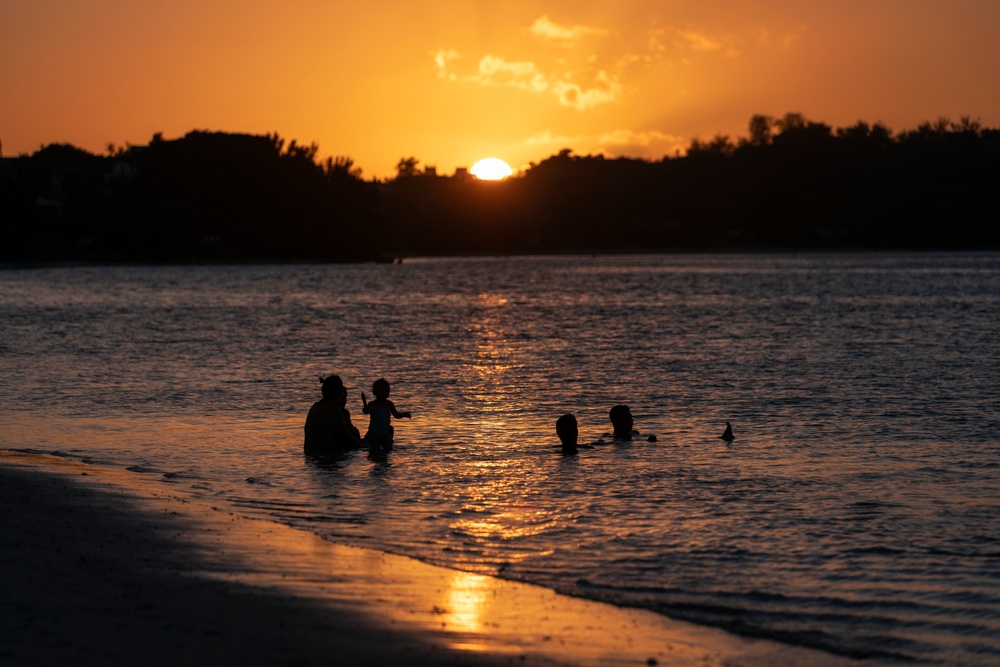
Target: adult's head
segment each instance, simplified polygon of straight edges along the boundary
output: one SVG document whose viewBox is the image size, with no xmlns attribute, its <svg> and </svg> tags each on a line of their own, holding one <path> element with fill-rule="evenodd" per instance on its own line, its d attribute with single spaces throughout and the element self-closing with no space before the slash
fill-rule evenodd
<svg viewBox="0 0 1000 667">
<path fill-rule="evenodd" d="M 336 400 L 341 398 L 345 391 L 343 382 L 339 375 L 331 375 L 324 378 L 320 378 L 322 385 L 322 394 L 324 399 L 329 399 Z"/>
<path fill-rule="evenodd" d="M 630 409 L 627 405 L 616 405 L 610 409 L 609 416 L 613 426 L 614 437 L 621 439 L 630 439 L 633 425 L 633 418 L 631 414 Z"/>
<path fill-rule="evenodd" d="M 558 418 L 556 422 L 556 432 L 561 442 L 564 447 L 576 447 L 578 439 L 578 424 L 574 415 L 567 413 Z"/>
</svg>

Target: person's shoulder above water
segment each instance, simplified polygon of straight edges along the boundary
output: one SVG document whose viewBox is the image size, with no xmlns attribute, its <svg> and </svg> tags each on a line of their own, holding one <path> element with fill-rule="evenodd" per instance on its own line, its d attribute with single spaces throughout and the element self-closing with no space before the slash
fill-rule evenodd
<svg viewBox="0 0 1000 667">
<path fill-rule="evenodd" d="M 316 451 L 331 448 L 335 441 L 335 432 L 331 415 L 331 410 L 340 410 L 331 402 L 322 400 L 313 404 L 307 415 L 304 427 L 304 447 L 306 451 Z"/>
</svg>

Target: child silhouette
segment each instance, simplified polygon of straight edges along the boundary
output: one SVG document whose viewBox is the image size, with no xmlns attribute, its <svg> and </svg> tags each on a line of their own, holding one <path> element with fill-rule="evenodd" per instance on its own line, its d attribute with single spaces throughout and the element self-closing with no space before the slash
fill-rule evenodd
<svg viewBox="0 0 1000 667">
<path fill-rule="evenodd" d="M 390 422 L 392 418 L 411 418 L 411 412 L 398 412 L 393 402 L 388 399 L 391 390 L 389 382 L 382 377 L 373 383 L 372 390 L 375 398 L 369 403 L 363 391 L 362 394 L 363 407 L 362 412 L 370 416 L 370 423 L 364 439 L 369 445 L 385 449 L 392 449 L 394 429 Z"/>
</svg>

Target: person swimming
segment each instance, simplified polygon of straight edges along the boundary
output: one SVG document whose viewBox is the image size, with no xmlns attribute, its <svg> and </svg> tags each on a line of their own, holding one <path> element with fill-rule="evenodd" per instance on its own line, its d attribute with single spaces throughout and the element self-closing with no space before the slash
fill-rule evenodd
<svg viewBox="0 0 1000 667">
<path fill-rule="evenodd" d="M 612 407 L 609 413 L 609 417 L 613 427 L 613 436 L 615 440 L 628 441 L 632 440 L 632 428 L 634 421 L 629 406 L 620 404 Z"/>
<path fill-rule="evenodd" d="M 563 455 L 570 455 L 578 453 L 578 438 L 579 434 L 577 421 L 574 415 L 567 413 L 558 418 L 556 422 L 556 432 L 561 444 L 561 451 Z"/>
<path fill-rule="evenodd" d="M 612 407 L 610 411 L 609 415 L 613 428 L 613 439 L 617 441 L 631 441 L 634 437 L 639 435 L 639 431 L 634 429 L 634 421 L 629 406 L 620 404 Z M 649 435 L 646 439 L 650 442 L 657 442 L 656 435 Z"/>
<path fill-rule="evenodd" d="M 394 429 L 390 422 L 392 418 L 411 418 L 411 412 L 398 412 L 393 402 L 388 399 L 391 389 L 389 382 L 382 377 L 373 383 L 372 390 L 376 398 L 369 402 L 363 391 L 362 396 L 363 407 L 362 412 L 369 415 L 370 419 L 369 427 L 364 437 L 365 441 L 371 446 L 387 449 L 391 449 L 394 442 Z"/>
</svg>

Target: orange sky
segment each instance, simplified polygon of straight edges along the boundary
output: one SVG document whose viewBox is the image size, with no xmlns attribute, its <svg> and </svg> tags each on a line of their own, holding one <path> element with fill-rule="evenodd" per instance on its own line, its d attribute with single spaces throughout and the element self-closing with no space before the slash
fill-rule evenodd
<svg viewBox="0 0 1000 667">
<path fill-rule="evenodd" d="M 517 169 L 569 147 L 576 152 L 658 158 L 717 132 L 744 137 L 749 116 L 796 111 L 839 127 L 862 119 L 902 130 L 941 116 L 971 116 L 992 127 L 1000 126 L 1000 1 L 994 0 L 623 0 L 482 1 L 476 0 L 283 0 L 0 0 L 0 139 L 5 157 L 32 151 L 47 143 L 67 142 L 98 153 L 110 144 L 146 144 L 157 131 L 172 139 L 194 129 L 278 134 L 301 143 L 318 142 L 321 155 L 350 155 L 368 177 L 389 177 L 400 157 L 413 156 L 445 175 L 487 156 L 501 157 Z"/>
</svg>

